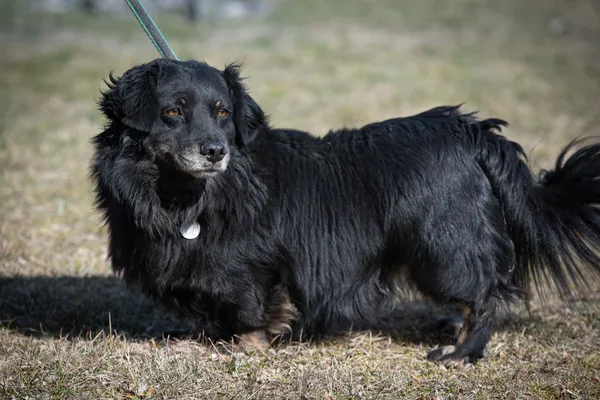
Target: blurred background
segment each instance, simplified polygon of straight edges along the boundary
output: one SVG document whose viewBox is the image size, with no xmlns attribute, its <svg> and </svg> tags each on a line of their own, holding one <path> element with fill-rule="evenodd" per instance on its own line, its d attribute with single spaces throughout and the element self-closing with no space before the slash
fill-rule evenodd
<svg viewBox="0 0 600 400">
<path fill-rule="evenodd" d="M 307 130 L 318 136 L 341 126 L 355 127 L 374 121 L 416 113 L 437 105 L 465 103 L 465 111 L 479 111 L 482 117 L 501 117 L 512 124 L 504 134 L 522 144 L 535 169 L 550 167 L 559 149 L 575 136 L 600 134 L 600 2 L 594 0 L 243 0 L 142 0 L 181 60 L 195 58 L 219 67 L 235 61 L 244 63 L 243 74 L 253 96 L 269 115 L 274 126 Z M 173 327 L 176 322 L 140 297 L 130 294 L 112 278 L 106 258 L 106 231 L 93 207 L 93 195 L 88 175 L 91 153 L 90 138 L 102 131 L 104 121 L 95 103 L 104 87 L 102 80 L 112 71 L 118 76 L 133 66 L 159 57 L 133 16 L 121 0 L 0 0 L 0 323 L 3 328 L 0 349 L 10 355 L 22 338 L 12 331 L 54 334 L 94 332 L 109 326 L 133 334 L 159 332 L 165 327 Z M 40 343 L 23 345 L 32 360 L 46 353 L 45 365 L 52 365 L 60 357 Z"/>
</svg>

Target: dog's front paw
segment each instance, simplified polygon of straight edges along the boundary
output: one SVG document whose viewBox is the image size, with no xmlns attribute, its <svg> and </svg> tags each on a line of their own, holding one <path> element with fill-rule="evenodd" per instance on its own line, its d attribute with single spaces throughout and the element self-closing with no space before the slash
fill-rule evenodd
<svg viewBox="0 0 600 400">
<path fill-rule="evenodd" d="M 238 348 L 241 352 L 252 351 L 262 351 L 266 350 L 270 347 L 270 343 L 267 336 L 266 332 L 262 331 L 255 331 L 239 335 Z"/>
</svg>

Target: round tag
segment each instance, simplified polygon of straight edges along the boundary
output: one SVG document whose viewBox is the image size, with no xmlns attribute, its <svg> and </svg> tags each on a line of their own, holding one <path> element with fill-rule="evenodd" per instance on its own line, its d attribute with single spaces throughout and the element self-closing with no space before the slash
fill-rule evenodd
<svg viewBox="0 0 600 400">
<path fill-rule="evenodd" d="M 194 221 L 189 224 L 183 225 L 180 230 L 180 232 L 184 238 L 189 240 L 194 239 L 198 237 L 200 232 L 200 224 Z"/>
</svg>

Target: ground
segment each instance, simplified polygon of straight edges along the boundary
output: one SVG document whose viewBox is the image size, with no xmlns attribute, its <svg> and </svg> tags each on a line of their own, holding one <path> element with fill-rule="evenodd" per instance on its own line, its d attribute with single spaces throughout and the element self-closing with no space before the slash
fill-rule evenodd
<svg viewBox="0 0 600 400">
<path fill-rule="evenodd" d="M 95 102 L 111 69 L 118 75 L 130 67 L 156 57 L 156 53 L 131 16 L 33 15 L 11 18 L 16 2 L 0 1 L 0 106 L 0 398 L 136 398 L 290 398 L 313 399 L 387 398 L 433 399 L 465 398 L 582 399 L 600 398 L 600 290 L 596 279 L 590 294 L 564 303 L 551 296 L 543 303 L 535 299 L 528 310 L 520 305 L 500 324 L 489 345 L 489 357 L 470 369 L 447 368 L 425 361 L 426 352 L 443 338 L 432 325 L 439 310 L 427 302 L 407 302 L 405 328 L 394 338 L 360 331 L 322 342 L 286 344 L 265 352 L 234 353 L 187 338 L 163 338 L 161 331 L 187 326 L 114 279 L 106 258 L 107 233 L 93 207 L 88 168 L 91 155 L 90 138 L 100 131 L 104 122 Z M 240 60 L 253 95 L 271 116 L 272 125 L 306 129 L 319 136 L 331 128 L 358 125 L 390 117 L 408 115 L 436 105 L 465 103 L 464 109 L 508 120 L 512 126 L 504 134 L 524 145 L 533 169 L 549 168 L 560 147 L 576 136 L 600 134 L 600 10 L 593 0 L 544 0 L 379 1 L 355 0 L 309 1 L 277 0 L 275 13 L 266 20 L 203 23 L 194 28 L 175 15 L 156 18 L 181 59 L 203 59 L 216 66 Z"/>
</svg>

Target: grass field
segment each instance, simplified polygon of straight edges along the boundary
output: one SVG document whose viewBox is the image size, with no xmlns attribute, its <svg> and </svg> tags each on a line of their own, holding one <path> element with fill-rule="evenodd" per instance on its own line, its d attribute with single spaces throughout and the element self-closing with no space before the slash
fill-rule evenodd
<svg viewBox="0 0 600 400">
<path fill-rule="evenodd" d="M 469 369 L 447 368 L 427 362 L 423 356 L 441 337 L 431 325 L 440 310 L 427 303 L 408 303 L 404 330 L 393 338 L 361 332 L 323 342 L 282 345 L 267 352 L 236 354 L 189 339 L 162 338 L 163 329 L 186 328 L 185 324 L 126 288 L 112 274 L 106 258 L 107 233 L 93 209 L 91 188 L 87 173 L 91 153 L 90 138 L 102 129 L 103 120 L 94 102 L 103 86 L 101 81 L 112 69 L 118 75 L 132 66 L 156 57 L 155 51 L 130 15 L 115 19 L 77 15 L 9 17 L 12 2 L 0 1 L 0 242 L 0 399 L 127 398 L 131 399 L 236 398 L 349 399 L 353 398 L 468 399 L 512 398 L 531 399 L 600 399 L 600 283 L 596 292 L 566 304 L 551 298 L 544 307 L 536 299 L 529 312 L 519 307 L 499 327 L 490 344 L 488 358 Z M 577 135 L 600 135 L 600 8 L 591 0 L 470 0 L 378 1 L 356 0 L 310 1 L 278 0 L 275 13 L 268 20 L 187 25 L 175 15 L 157 19 L 179 57 L 203 59 L 216 66 L 241 60 L 254 97 L 270 115 L 273 125 L 306 129 L 319 136 L 332 127 L 351 126 L 421 111 L 434 105 L 466 103 L 464 108 L 507 119 L 511 124 L 505 135 L 520 142 L 531 156 L 532 168 L 548 168 L 559 148 Z"/>
</svg>

